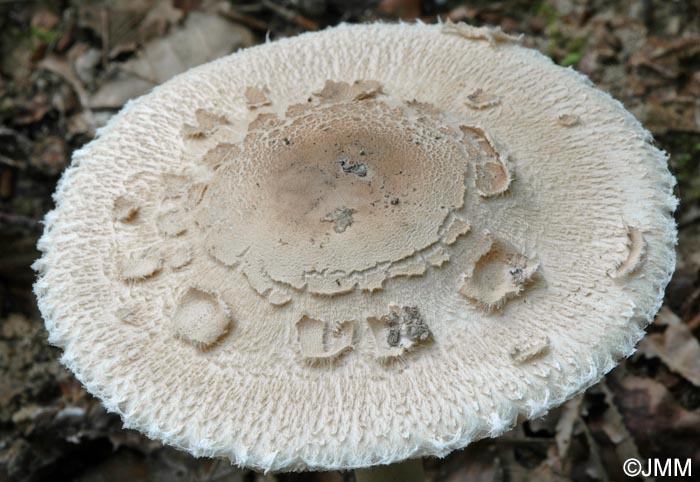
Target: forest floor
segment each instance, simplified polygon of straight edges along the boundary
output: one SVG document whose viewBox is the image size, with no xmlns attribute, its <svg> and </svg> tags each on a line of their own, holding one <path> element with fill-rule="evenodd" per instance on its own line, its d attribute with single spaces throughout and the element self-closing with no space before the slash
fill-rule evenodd
<svg viewBox="0 0 700 482">
<path fill-rule="evenodd" d="M 677 271 L 667 290 L 665 304 L 636 353 L 595 386 L 542 419 L 525 422 L 501 438 L 480 441 L 443 459 L 425 459 L 428 481 L 628 481 L 621 469 L 626 458 L 692 459 L 694 476 L 700 477 L 700 0 L 634 0 L 450 1 L 253 0 L 245 2 L 190 0 L 33 1 L 0 0 L 0 481 L 104 482 L 117 481 L 351 481 L 353 473 L 258 474 L 236 468 L 223 461 L 195 458 L 122 428 L 119 416 L 108 414 L 59 362 L 60 350 L 50 346 L 31 289 L 34 275 L 29 266 L 39 255 L 35 247 L 44 214 L 52 208 L 52 192 L 73 151 L 90 140 L 123 104 L 179 72 L 248 45 L 346 22 L 417 20 L 430 23 L 443 19 L 501 26 L 505 31 L 525 33 L 524 43 L 589 76 L 596 85 L 621 101 L 652 132 L 658 146 L 670 153 L 670 166 L 677 178 L 679 239 Z M 175 48 L 214 26 L 223 33 L 206 48 L 190 51 Z"/>
</svg>

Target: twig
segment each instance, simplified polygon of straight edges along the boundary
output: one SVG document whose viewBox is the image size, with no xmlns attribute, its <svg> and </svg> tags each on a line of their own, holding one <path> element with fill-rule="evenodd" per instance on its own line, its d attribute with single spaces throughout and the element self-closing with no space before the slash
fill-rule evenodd
<svg viewBox="0 0 700 482">
<path fill-rule="evenodd" d="M 600 450 L 589 428 L 581 416 L 579 414 L 578 421 L 583 432 L 589 448 L 590 457 L 598 473 L 598 475 L 603 482 L 610 482 L 610 478 L 603 464 L 600 453 Z"/>
<path fill-rule="evenodd" d="M 37 231 L 41 230 L 41 222 L 36 219 L 21 215 L 0 211 L 0 225 L 4 226 L 5 230 L 7 226 L 18 227 L 22 227 L 27 228 L 32 231 Z"/>
<path fill-rule="evenodd" d="M 102 40 L 102 60 L 103 68 L 107 68 L 109 61 L 110 40 L 109 23 L 109 10 L 106 6 L 101 9 L 101 18 Z"/>
<path fill-rule="evenodd" d="M 700 327 L 700 313 L 692 318 L 686 323 L 689 330 L 694 331 L 699 327 Z"/>
<path fill-rule="evenodd" d="M 38 67 L 54 73 L 62 78 L 72 87 L 76 94 L 85 113 L 92 131 L 96 125 L 93 114 L 90 108 L 89 96 L 82 83 L 75 74 L 69 64 L 64 60 L 55 56 L 48 56 L 38 63 Z"/>
<path fill-rule="evenodd" d="M 6 168 L 4 169 L 0 169 L 0 199 L 4 200 L 12 197 L 13 193 L 14 178 L 12 170 Z"/>
<path fill-rule="evenodd" d="M 274 3 L 270 0 L 262 0 L 262 4 L 267 8 L 281 17 L 302 27 L 308 30 L 314 31 L 320 29 L 320 25 L 315 22 L 290 9 Z"/>
<path fill-rule="evenodd" d="M 268 31 L 268 27 L 267 23 L 247 14 L 241 12 L 235 9 L 229 3 L 225 3 L 220 6 L 218 13 L 223 16 L 238 23 L 240 23 L 256 30 L 265 32 Z"/>
<path fill-rule="evenodd" d="M 621 460 L 626 460 L 630 458 L 634 458 L 638 460 L 642 460 L 638 447 L 633 437 L 629 431 L 619 410 L 615 400 L 615 396 L 605 380 L 598 385 L 605 397 L 605 401 L 608 406 L 607 411 L 605 415 L 608 420 L 621 430 L 623 439 L 618 441 L 611 440 L 615 445 L 615 450 Z M 653 482 L 650 477 L 641 475 L 643 482 Z"/>
<path fill-rule="evenodd" d="M 0 164 L 3 164 L 7 166 L 16 168 L 21 170 L 26 168 L 26 166 L 24 162 L 13 159 L 0 154 Z"/>
</svg>

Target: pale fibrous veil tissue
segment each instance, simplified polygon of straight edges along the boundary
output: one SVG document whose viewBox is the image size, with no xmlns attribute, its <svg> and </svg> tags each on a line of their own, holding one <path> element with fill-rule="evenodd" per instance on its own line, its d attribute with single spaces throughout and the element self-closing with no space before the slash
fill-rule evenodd
<svg viewBox="0 0 700 482">
<path fill-rule="evenodd" d="M 77 151 L 56 192 L 56 209 L 47 215 L 35 290 L 51 341 L 65 350 L 62 359 L 83 384 L 131 427 L 199 456 L 223 456 L 240 465 L 265 470 L 341 469 L 390 463 L 424 455 L 442 456 L 479 438 L 500 435 L 519 419 L 537 417 L 596 382 L 633 348 L 658 309 L 675 264 L 674 182 L 662 153 L 639 123 L 617 102 L 580 75 L 519 44 L 520 38 L 493 29 L 449 23 L 441 25 L 345 25 L 251 48 L 188 71 L 129 104 L 87 146 Z"/>
</svg>

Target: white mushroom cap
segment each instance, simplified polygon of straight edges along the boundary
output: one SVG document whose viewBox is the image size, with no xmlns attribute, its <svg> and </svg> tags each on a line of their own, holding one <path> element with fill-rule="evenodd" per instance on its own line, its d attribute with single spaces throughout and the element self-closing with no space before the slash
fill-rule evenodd
<svg viewBox="0 0 700 482">
<path fill-rule="evenodd" d="M 252 48 L 184 73 L 124 108 L 91 144 L 77 152 L 57 191 L 56 209 L 47 216 L 35 289 L 52 342 L 64 348 L 63 362 L 130 427 L 201 456 L 226 456 L 234 463 L 261 469 L 290 470 L 362 467 L 424 455 L 442 455 L 480 438 L 502 434 L 520 418 L 538 416 L 591 385 L 631 352 L 658 308 L 674 267 L 673 179 L 666 168 L 666 155 L 651 145 L 651 137 L 621 105 L 573 70 L 560 67 L 501 32 L 448 23 L 442 26 L 376 25 L 344 26 Z"/>
</svg>

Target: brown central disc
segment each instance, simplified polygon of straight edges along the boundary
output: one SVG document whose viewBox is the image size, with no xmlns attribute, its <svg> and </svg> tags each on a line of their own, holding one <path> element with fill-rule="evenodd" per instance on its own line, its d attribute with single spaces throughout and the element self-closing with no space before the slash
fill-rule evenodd
<svg viewBox="0 0 700 482">
<path fill-rule="evenodd" d="M 442 225 L 451 211 L 461 206 L 464 198 L 464 183 L 470 156 L 462 141 L 462 132 L 444 122 L 423 106 L 387 100 L 347 100 L 290 108 L 285 118 L 264 115 L 252 124 L 236 160 L 221 167 L 201 204 L 217 234 L 209 238 L 210 245 L 224 259 L 232 259 L 249 249 L 258 260 L 276 259 L 274 266 L 265 266 L 265 271 L 275 280 L 297 286 L 302 286 L 306 273 L 351 273 L 366 270 L 381 263 L 396 262 L 436 242 Z"/>
</svg>

